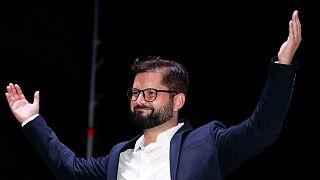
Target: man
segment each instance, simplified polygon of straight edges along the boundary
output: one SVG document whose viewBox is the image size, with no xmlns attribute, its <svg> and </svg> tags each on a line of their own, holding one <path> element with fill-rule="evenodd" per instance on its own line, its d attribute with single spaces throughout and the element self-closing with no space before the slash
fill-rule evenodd
<svg viewBox="0 0 320 180">
<path fill-rule="evenodd" d="M 294 11 L 289 22 L 289 32 L 288 39 L 282 45 L 277 55 L 270 63 L 268 78 L 260 99 L 252 115 L 239 124 L 228 128 L 218 121 L 213 121 L 198 128 L 193 129 L 187 120 L 179 119 L 178 115 L 185 102 L 189 80 L 187 70 L 181 65 L 175 62 L 154 57 L 144 61 L 136 60 L 132 66 L 135 76 L 133 84 L 127 93 L 130 100 L 131 118 L 144 133 L 127 142 L 122 142 L 114 146 L 108 155 L 98 158 L 79 158 L 66 146 L 60 142 L 55 133 L 48 127 L 43 118 L 39 113 L 39 102 L 40 98 L 39 91 L 35 91 L 33 103 L 29 103 L 18 85 L 10 83 L 7 87 L 6 97 L 12 113 L 21 124 L 23 131 L 53 173 L 60 179 L 94 179 L 123 180 L 127 179 L 160 180 L 181 180 L 212 179 L 219 180 L 223 179 L 245 161 L 261 152 L 276 139 L 279 134 L 290 103 L 297 65 L 292 62 L 295 53 L 299 46 L 302 39 L 300 22 L 298 16 L 298 11 Z"/>
</svg>

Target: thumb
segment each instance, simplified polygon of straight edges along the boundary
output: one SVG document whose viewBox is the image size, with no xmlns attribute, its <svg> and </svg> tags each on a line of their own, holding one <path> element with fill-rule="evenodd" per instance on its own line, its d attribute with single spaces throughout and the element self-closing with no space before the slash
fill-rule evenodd
<svg viewBox="0 0 320 180">
<path fill-rule="evenodd" d="M 36 91 L 34 94 L 34 99 L 33 104 L 35 104 L 39 105 L 40 98 L 40 94 L 39 91 Z"/>
</svg>

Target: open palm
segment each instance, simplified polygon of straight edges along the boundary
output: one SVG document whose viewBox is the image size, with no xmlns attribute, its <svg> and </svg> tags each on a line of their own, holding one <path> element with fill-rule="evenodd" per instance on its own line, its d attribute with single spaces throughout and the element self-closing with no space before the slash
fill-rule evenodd
<svg viewBox="0 0 320 180">
<path fill-rule="evenodd" d="M 29 103 L 22 92 L 21 87 L 20 89 L 19 85 L 10 83 L 7 87 L 7 91 L 5 94 L 10 108 L 12 112 L 16 118 L 20 123 L 22 123 L 30 117 L 34 115 L 39 113 L 39 91 L 36 91 L 34 95 L 34 99 L 33 103 Z"/>
<path fill-rule="evenodd" d="M 289 21 L 289 35 L 286 42 L 283 43 L 278 53 L 278 58 L 280 63 L 286 64 L 290 64 L 294 55 L 295 54 L 297 49 L 299 46 L 302 39 L 301 32 L 301 24 L 298 15 L 298 11 L 294 11 L 294 12 L 292 15 L 292 20 Z"/>
</svg>

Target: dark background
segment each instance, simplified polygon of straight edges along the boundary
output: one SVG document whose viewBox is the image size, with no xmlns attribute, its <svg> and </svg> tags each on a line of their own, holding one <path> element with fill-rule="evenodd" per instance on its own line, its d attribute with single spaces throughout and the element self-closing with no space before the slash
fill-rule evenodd
<svg viewBox="0 0 320 180">
<path fill-rule="evenodd" d="M 316 129 L 319 118 L 316 114 L 319 104 L 315 96 L 318 72 L 316 64 L 318 60 L 317 49 L 312 47 L 316 42 L 318 28 L 315 27 L 319 20 L 313 5 L 301 0 L 287 1 L 230 2 L 180 1 L 130 2 L 114 1 L 99 1 L 99 44 L 97 52 L 95 125 L 94 157 L 106 155 L 114 144 L 134 137 L 139 132 L 129 120 L 129 103 L 126 97 L 126 89 L 131 86 L 130 65 L 136 57 L 159 56 L 165 59 L 174 59 L 186 66 L 190 74 L 190 88 L 185 107 L 181 112 L 180 117 L 189 119 L 195 128 L 214 119 L 220 120 L 228 126 L 238 123 L 248 117 L 255 107 L 266 79 L 268 64 L 271 58 L 276 55 L 282 43 L 286 40 L 288 33 L 288 23 L 294 9 L 299 9 L 303 39 L 296 55 L 300 65 L 296 80 L 292 102 L 280 137 L 260 155 L 251 159 L 231 175 L 228 179 L 272 179 L 293 178 L 318 179 L 319 161 L 318 135 Z M 93 1 L 16 1 L 2 3 L 1 32 L 1 57 L 0 82 L 3 94 L 0 98 L 0 153 L 1 157 L 0 179 L 55 179 L 21 131 L 21 127 L 11 114 L 4 96 L 6 85 L 11 82 L 19 84 L 31 103 L 34 91 L 40 90 L 40 111 L 49 125 L 56 133 L 62 142 L 69 146 L 79 156 L 86 156 L 86 132 L 88 120 L 88 110 L 91 66 L 94 7 Z"/>
</svg>

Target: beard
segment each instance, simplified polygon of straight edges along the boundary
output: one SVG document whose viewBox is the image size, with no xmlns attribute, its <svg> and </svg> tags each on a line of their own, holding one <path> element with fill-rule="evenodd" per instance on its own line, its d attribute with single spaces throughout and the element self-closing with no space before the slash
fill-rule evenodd
<svg viewBox="0 0 320 180">
<path fill-rule="evenodd" d="M 135 106 L 133 111 L 134 112 L 130 111 L 130 118 L 139 129 L 143 130 L 153 128 L 155 127 L 163 124 L 171 119 L 173 115 L 173 102 L 171 99 L 168 104 L 158 109 L 154 109 L 153 107 L 149 107 L 144 105 L 137 105 L 136 108 Z M 138 110 L 140 109 L 144 109 L 151 110 L 151 112 L 149 114 L 145 115 L 142 114 L 144 113 Z"/>
</svg>

